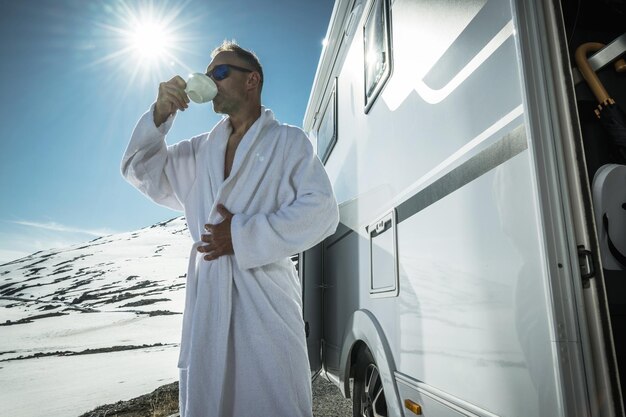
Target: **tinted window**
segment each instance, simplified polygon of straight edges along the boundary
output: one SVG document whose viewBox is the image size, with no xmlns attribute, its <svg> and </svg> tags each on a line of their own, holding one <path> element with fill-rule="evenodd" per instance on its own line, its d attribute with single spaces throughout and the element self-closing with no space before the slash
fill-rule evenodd
<svg viewBox="0 0 626 417">
<path fill-rule="evenodd" d="M 391 49 L 389 31 L 389 16 L 387 0 L 375 0 L 368 14 L 364 29 L 364 55 L 365 77 L 365 111 L 367 112 L 373 103 L 389 76 L 391 68 L 391 62 L 390 55 Z"/>
<path fill-rule="evenodd" d="M 317 131 L 317 153 L 321 160 L 325 163 L 337 140 L 336 115 L 337 101 L 336 87 L 336 83 L 329 98 Z"/>
</svg>

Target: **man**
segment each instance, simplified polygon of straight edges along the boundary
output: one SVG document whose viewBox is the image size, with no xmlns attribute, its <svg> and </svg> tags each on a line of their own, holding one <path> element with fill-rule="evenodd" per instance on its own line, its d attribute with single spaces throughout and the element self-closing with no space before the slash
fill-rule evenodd
<svg viewBox="0 0 626 417">
<path fill-rule="evenodd" d="M 180 358 L 180 417 L 220 417 L 237 416 L 310 417 L 312 413 L 311 388 L 302 310 L 300 283 L 289 256 L 312 246 L 334 232 L 338 222 L 338 210 L 330 183 L 305 134 L 299 128 L 278 124 L 271 111 L 261 105 L 263 71 L 255 55 L 229 41 L 213 51 L 207 73 L 216 83 L 219 91 L 213 101 L 214 111 L 226 115 L 211 131 L 170 146 L 164 141 L 178 110 L 187 108 L 189 100 L 184 92 L 185 81 L 177 76 L 160 85 L 156 103 L 138 122 L 122 161 L 122 173 L 129 182 L 157 203 L 179 210 L 184 210 L 190 233 L 194 241 L 189 263 Z"/>
</svg>

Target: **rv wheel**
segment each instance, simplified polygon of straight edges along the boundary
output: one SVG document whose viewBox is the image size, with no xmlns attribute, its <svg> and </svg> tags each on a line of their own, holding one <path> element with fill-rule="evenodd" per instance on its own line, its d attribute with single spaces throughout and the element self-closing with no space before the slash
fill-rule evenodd
<svg viewBox="0 0 626 417">
<path fill-rule="evenodd" d="M 369 349 L 365 348 L 358 356 L 354 378 L 353 393 L 353 417 L 387 417 L 387 406 L 381 379 L 378 369 Z"/>
</svg>

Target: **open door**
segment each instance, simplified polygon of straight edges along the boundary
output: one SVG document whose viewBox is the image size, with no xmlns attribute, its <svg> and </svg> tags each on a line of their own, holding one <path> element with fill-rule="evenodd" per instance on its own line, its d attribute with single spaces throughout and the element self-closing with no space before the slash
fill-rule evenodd
<svg viewBox="0 0 626 417">
<path fill-rule="evenodd" d="M 592 185 L 595 174 L 604 164 L 613 163 L 611 147 L 595 111 L 597 100 L 581 77 L 575 61 L 576 51 L 580 46 L 590 42 L 609 45 L 624 33 L 623 17 L 626 3 L 588 0 L 570 0 L 532 1 L 521 0 L 514 2 L 519 31 L 516 36 L 519 41 L 526 115 L 528 119 L 529 147 L 536 168 L 541 210 L 544 217 L 542 228 L 546 233 L 546 253 L 557 255 L 549 262 L 552 296 L 552 313 L 558 324 L 554 338 L 560 349 L 570 349 L 581 360 L 560 360 L 557 369 L 561 376 L 565 415 L 616 417 L 625 416 L 618 369 L 620 350 L 614 335 L 622 333 L 609 295 L 625 297 L 609 286 L 601 257 L 598 233 L 602 225 L 594 221 L 595 208 L 592 203 Z M 604 86 L 615 95 L 615 102 L 626 102 L 623 75 L 616 72 L 611 64 L 625 51 L 614 53 L 606 60 L 606 51 L 598 51 L 607 65 L 593 68 Z M 560 259 L 567 259 L 570 266 L 566 269 Z M 589 55 L 586 59 L 594 62 L 597 57 Z"/>
<path fill-rule="evenodd" d="M 556 103 L 558 115 L 564 127 L 562 138 L 569 188 L 570 199 L 581 266 L 582 289 L 585 329 L 591 341 L 587 373 L 595 378 L 595 389 L 590 387 L 590 397 L 604 399 L 598 402 L 598 414 L 604 416 L 625 416 L 623 396 L 626 372 L 626 268 L 607 261 L 607 236 L 609 229 L 603 220 L 607 211 L 607 201 L 602 200 L 602 188 L 608 189 L 608 168 L 619 167 L 614 173 L 623 172 L 626 160 L 605 121 L 607 117 L 598 102 L 626 103 L 626 62 L 619 59 L 626 56 L 626 39 L 623 17 L 626 12 L 626 2 L 617 2 L 585 0 L 555 0 L 554 4 L 561 7 L 545 8 L 554 11 L 555 32 L 561 32 L 551 59 L 561 67 L 563 83 L 555 83 L 563 89 L 552 96 L 561 98 Z M 621 185 L 619 194 L 610 195 L 612 204 L 616 203 L 619 215 L 626 207 L 626 198 Z M 610 92 L 610 97 L 600 98 L 600 91 Z M 618 235 L 624 235 L 623 225 Z M 616 216 L 611 215 L 617 225 Z"/>
</svg>

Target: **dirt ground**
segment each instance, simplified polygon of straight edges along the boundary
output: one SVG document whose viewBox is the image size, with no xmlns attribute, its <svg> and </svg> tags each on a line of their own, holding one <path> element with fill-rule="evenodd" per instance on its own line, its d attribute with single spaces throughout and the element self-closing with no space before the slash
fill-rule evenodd
<svg viewBox="0 0 626 417">
<path fill-rule="evenodd" d="M 178 383 L 176 382 L 158 388 L 151 393 L 129 400 L 101 406 L 79 417 L 178 417 Z M 318 376 L 313 382 L 313 417 L 351 417 L 351 400 L 343 398 L 338 388 L 322 376 Z"/>
</svg>

